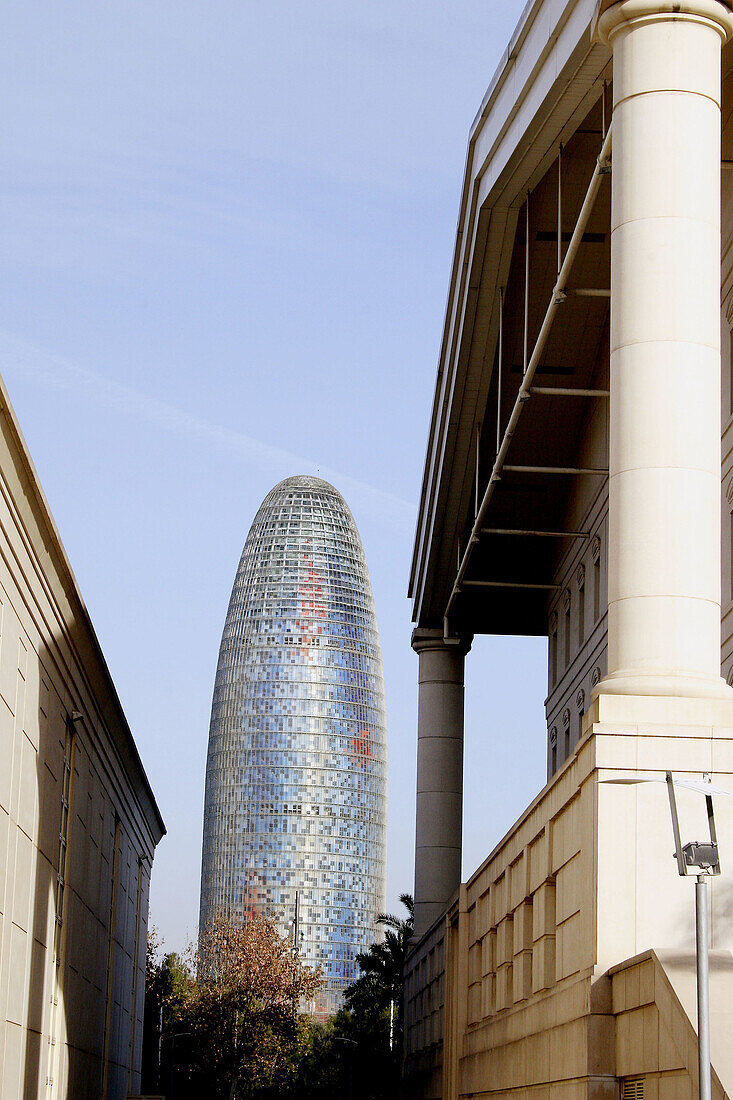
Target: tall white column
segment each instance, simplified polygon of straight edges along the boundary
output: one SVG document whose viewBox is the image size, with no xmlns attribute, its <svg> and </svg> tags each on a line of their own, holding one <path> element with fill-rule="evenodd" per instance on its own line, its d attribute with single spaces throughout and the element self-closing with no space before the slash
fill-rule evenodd
<svg viewBox="0 0 733 1100">
<path fill-rule="evenodd" d="M 412 645 L 419 657 L 418 733 L 415 880 L 415 935 L 418 939 L 444 911 L 449 900 L 458 888 L 461 880 L 463 773 L 464 691 L 464 659 L 471 641 L 455 639 L 446 643 L 441 630 L 417 629 L 413 632 Z"/>
<path fill-rule="evenodd" d="M 623 0 L 602 6 L 596 32 L 613 50 L 613 150 L 611 238 L 609 559 L 608 673 L 597 692 L 639 695 L 722 696 L 731 694 L 720 676 L 720 91 L 721 47 L 731 30 L 731 12 L 716 0 Z"/>
</svg>

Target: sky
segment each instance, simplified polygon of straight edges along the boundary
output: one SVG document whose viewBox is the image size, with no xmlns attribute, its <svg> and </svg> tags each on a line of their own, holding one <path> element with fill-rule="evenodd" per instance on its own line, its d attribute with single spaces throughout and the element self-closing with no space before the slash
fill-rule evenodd
<svg viewBox="0 0 733 1100">
<path fill-rule="evenodd" d="M 406 590 L 469 127 L 522 9 L 519 0 L 468 0 L 450 5 L 431 0 L 277 0 L 130 0 L 110 5 L 94 0 L 10 0 L 0 47 L 0 222 L 0 371 L 5 380 L 169 832 L 155 853 L 150 914 L 169 950 L 179 950 L 195 935 L 198 911 L 204 776 L 211 696 L 221 631 L 240 552 L 260 501 L 278 480 L 295 473 L 319 473 L 341 490 L 355 517 L 366 550 L 383 644 L 389 728 L 390 784 L 387 903 L 394 910 L 413 879 L 417 659 L 410 648 L 411 612 Z M 477 867 L 545 782 L 546 641 L 480 637 L 467 659 L 464 878 Z"/>
</svg>

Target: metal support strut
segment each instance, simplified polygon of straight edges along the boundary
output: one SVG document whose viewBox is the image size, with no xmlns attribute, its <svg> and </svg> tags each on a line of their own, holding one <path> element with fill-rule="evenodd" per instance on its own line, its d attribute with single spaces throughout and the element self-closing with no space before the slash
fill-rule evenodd
<svg viewBox="0 0 733 1100">
<path fill-rule="evenodd" d="M 485 515 L 505 463 L 508 450 L 524 405 L 531 397 L 533 379 L 548 339 L 557 309 L 566 297 L 565 289 L 604 175 L 609 173 L 612 142 L 612 123 L 606 134 L 574 229 L 533 350 L 528 362 L 526 356 L 528 306 L 529 205 L 527 200 L 527 223 L 525 269 L 525 367 L 521 384 L 495 460 L 492 472 L 463 553 L 459 558 L 458 569 L 444 613 L 444 632 L 450 636 L 449 614 L 454 601 L 460 590 L 465 577 L 473 547 L 478 541 L 479 534 L 484 524 Z"/>
<path fill-rule="evenodd" d="M 558 179 L 557 202 L 557 269 L 556 273 L 559 278 L 562 265 L 562 154 L 563 146 L 560 142 L 558 154 Z"/>
<path fill-rule="evenodd" d="M 479 493 L 480 465 L 481 426 L 481 422 L 477 422 L 476 427 L 476 458 L 475 481 L 475 503 L 474 514 L 478 514 L 479 501 L 478 497 Z"/>
<path fill-rule="evenodd" d="M 590 538 L 589 532 L 581 531 L 558 531 L 529 529 L 491 528 L 481 528 L 481 534 L 516 536 L 524 536 L 558 538 L 575 538 L 586 539 Z"/>
</svg>

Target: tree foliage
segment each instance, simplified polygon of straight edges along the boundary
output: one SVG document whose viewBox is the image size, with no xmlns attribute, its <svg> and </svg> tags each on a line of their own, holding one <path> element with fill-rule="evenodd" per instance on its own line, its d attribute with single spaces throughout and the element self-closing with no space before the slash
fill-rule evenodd
<svg viewBox="0 0 733 1100">
<path fill-rule="evenodd" d="M 224 914 L 217 915 L 201 935 L 196 955 L 197 979 L 190 984 L 187 1008 L 199 1069 L 216 1065 L 220 1082 L 229 1083 L 231 1097 L 259 1096 L 273 1090 L 279 1091 L 293 1075 L 303 1041 L 299 1021 L 299 1001 L 311 999 L 322 983 L 319 975 L 303 965 L 294 949 L 281 937 L 273 920 L 255 911 L 242 922 Z"/>
<path fill-rule="evenodd" d="M 402 1005 L 404 965 L 413 928 L 413 905 L 411 895 L 404 894 L 401 898 L 408 915 L 403 918 L 390 914 L 380 914 L 376 922 L 386 933 L 357 958 L 361 974 L 346 991 L 344 1008 L 324 1025 L 312 1025 L 307 1050 L 301 1058 L 298 1074 L 284 1095 L 289 1100 L 393 1100 L 399 1095 L 402 1057 Z"/>
<path fill-rule="evenodd" d="M 142 1078 L 143 1088 L 148 1091 L 157 1091 L 169 1078 L 169 1043 L 162 1046 L 163 1064 L 161 1067 L 161 1038 L 168 1038 L 175 1029 L 175 1022 L 185 1001 L 190 973 L 187 961 L 176 953 L 162 954 L 163 941 L 154 925 L 149 925 L 146 950 L 145 1003 L 142 1058 Z"/>
<path fill-rule="evenodd" d="M 201 1096 L 231 1100 L 280 1096 L 294 1076 L 308 1039 L 308 1029 L 301 1019 L 299 1004 L 313 997 L 322 983 L 320 974 L 305 967 L 290 944 L 283 940 L 272 917 L 254 912 L 241 921 L 224 913 L 218 914 L 203 931 L 196 948 L 192 948 L 179 976 L 177 971 L 164 1010 L 163 1045 L 166 1052 L 161 1083 L 173 1097 Z M 164 985 L 163 960 L 152 980 Z"/>
<path fill-rule="evenodd" d="M 379 914 L 376 923 L 383 933 L 357 960 L 361 974 L 346 992 L 344 1009 L 322 1024 L 298 1011 L 303 1003 L 313 998 L 321 984 L 321 975 L 305 967 L 290 944 L 280 937 L 274 920 L 255 912 L 242 921 L 220 914 L 203 933 L 197 946 L 185 960 L 171 953 L 158 961 L 161 946 L 153 931 L 148 954 L 148 996 L 154 1000 L 156 1017 L 163 1019 L 162 1076 L 146 1080 L 149 1091 L 165 1091 L 171 1100 L 275 1100 L 394 1100 L 399 1096 L 402 1053 L 402 1011 L 404 966 L 413 930 L 413 899 L 407 894 L 401 896 L 407 915 Z"/>
<path fill-rule="evenodd" d="M 379 914 L 375 922 L 385 929 L 384 938 L 372 944 L 366 952 L 356 955 L 361 974 L 346 991 L 345 1005 L 357 1013 L 372 1012 L 386 1009 L 393 1005 L 401 1007 L 405 962 L 414 927 L 414 904 L 411 894 L 401 894 L 400 899 L 409 914 L 405 919 L 392 914 Z"/>
</svg>

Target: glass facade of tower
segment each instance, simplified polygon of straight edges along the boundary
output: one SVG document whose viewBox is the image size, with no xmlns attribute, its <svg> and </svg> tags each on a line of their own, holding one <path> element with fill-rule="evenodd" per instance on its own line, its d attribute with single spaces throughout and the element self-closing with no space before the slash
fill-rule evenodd
<svg viewBox="0 0 733 1100">
<path fill-rule="evenodd" d="M 386 825 L 386 724 L 381 652 L 371 588 L 361 541 L 349 509 L 338 492 L 322 479 L 302 476 L 285 479 L 270 492 L 259 509 L 244 546 L 227 613 L 214 688 L 206 774 L 200 922 L 219 909 L 243 914 L 255 907 L 276 911 L 284 934 L 295 936 L 304 962 L 322 966 L 327 984 L 316 1011 L 333 1012 L 339 1007 L 342 991 L 359 973 L 354 957 L 376 939 L 375 914 L 384 909 Z"/>
</svg>

